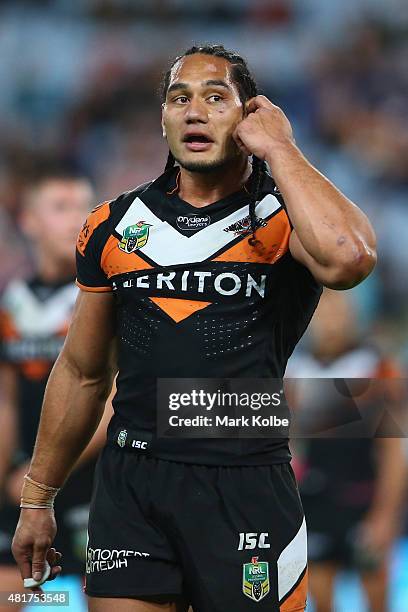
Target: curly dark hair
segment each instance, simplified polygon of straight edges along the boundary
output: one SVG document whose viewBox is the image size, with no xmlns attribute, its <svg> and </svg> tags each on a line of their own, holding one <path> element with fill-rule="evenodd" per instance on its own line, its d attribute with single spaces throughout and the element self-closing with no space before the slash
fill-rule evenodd
<svg viewBox="0 0 408 612">
<path fill-rule="evenodd" d="M 170 81 L 171 72 L 175 64 L 183 58 L 190 55 L 199 54 L 203 54 L 223 58 L 231 64 L 231 78 L 237 87 L 241 102 L 244 103 L 251 98 L 257 95 L 258 89 L 256 82 L 251 73 L 245 59 L 240 55 L 234 51 L 228 50 L 222 45 L 212 45 L 208 44 L 201 46 L 192 46 L 172 61 L 168 70 L 164 73 L 160 87 L 160 96 L 163 103 L 165 101 Z M 249 209 L 252 236 L 249 241 L 252 247 L 259 241 L 256 240 L 257 220 L 255 212 L 256 203 L 258 199 L 262 184 L 263 177 L 266 170 L 266 163 L 254 156 L 252 156 L 252 163 L 253 169 L 251 177 Z M 168 170 L 174 166 L 175 162 L 174 156 L 169 152 L 165 170 Z"/>
</svg>

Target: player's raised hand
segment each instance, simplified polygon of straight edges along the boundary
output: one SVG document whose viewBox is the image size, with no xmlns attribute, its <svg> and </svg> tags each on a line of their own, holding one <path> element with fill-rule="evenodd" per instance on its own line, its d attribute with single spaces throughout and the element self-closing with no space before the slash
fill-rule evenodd
<svg viewBox="0 0 408 612">
<path fill-rule="evenodd" d="M 53 510 L 49 509 L 23 509 L 21 513 L 19 522 L 15 534 L 12 545 L 12 552 L 18 566 L 23 579 L 32 578 L 37 581 L 41 581 L 45 571 L 47 561 L 51 567 L 51 571 L 48 580 L 52 580 L 60 573 L 62 568 L 58 564 L 61 558 L 61 553 L 57 552 L 51 545 L 56 535 L 56 525 Z M 38 591 L 42 589 L 34 586 L 31 590 Z"/>
<path fill-rule="evenodd" d="M 273 156 L 275 150 L 279 147 L 294 143 L 293 131 L 290 122 L 282 110 L 263 95 L 259 95 L 247 101 L 246 106 L 247 116 L 238 125 L 234 133 L 234 138 L 241 150 L 248 155 L 253 154 L 260 159 L 265 160 L 267 156 Z"/>
</svg>

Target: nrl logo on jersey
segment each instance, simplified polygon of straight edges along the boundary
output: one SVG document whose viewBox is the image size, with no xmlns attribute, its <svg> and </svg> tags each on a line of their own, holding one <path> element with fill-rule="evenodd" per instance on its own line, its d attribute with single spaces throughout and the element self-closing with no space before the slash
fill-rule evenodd
<svg viewBox="0 0 408 612">
<path fill-rule="evenodd" d="M 247 563 L 243 565 L 243 593 L 253 601 L 258 602 L 264 598 L 270 592 L 269 573 L 269 562 L 258 561 L 258 557 L 252 557 L 251 563 Z"/>
<path fill-rule="evenodd" d="M 235 236 L 246 235 L 252 232 L 251 224 L 250 215 L 247 216 L 232 224 L 225 228 L 224 229 L 225 232 L 234 232 Z M 266 226 L 267 222 L 263 219 L 259 217 L 255 217 L 255 229 Z"/>
<path fill-rule="evenodd" d="M 129 226 L 125 228 L 121 241 L 118 243 L 119 249 L 126 253 L 131 253 L 143 247 L 147 243 L 149 236 L 149 228 L 152 226 L 144 221 L 140 221 L 135 224 Z"/>
</svg>

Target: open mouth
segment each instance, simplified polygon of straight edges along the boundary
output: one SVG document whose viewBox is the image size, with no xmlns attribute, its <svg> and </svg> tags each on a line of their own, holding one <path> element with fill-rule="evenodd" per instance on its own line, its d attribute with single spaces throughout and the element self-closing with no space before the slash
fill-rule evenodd
<svg viewBox="0 0 408 612">
<path fill-rule="evenodd" d="M 209 143 L 213 142 L 210 138 L 204 135 L 200 134 L 192 134 L 185 136 L 183 140 L 187 143 L 195 143 L 193 142 L 202 143 Z"/>
<path fill-rule="evenodd" d="M 182 139 L 188 149 L 192 151 L 204 151 L 210 148 L 214 141 L 209 137 L 203 134 L 196 134 L 192 133 L 187 135 Z"/>
</svg>

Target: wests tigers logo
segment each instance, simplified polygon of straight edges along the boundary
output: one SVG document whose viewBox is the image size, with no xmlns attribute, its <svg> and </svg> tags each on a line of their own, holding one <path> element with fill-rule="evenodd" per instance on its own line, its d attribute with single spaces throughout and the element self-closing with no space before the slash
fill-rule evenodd
<svg viewBox="0 0 408 612">
<path fill-rule="evenodd" d="M 235 236 L 250 234 L 252 231 L 251 224 L 250 215 L 247 216 L 232 224 L 225 228 L 224 229 L 225 232 L 234 232 Z M 267 222 L 263 219 L 259 217 L 255 217 L 255 229 L 266 226 Z"/>
</svg>

